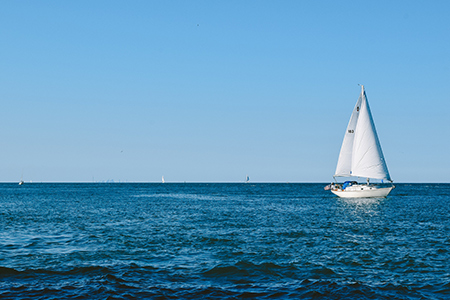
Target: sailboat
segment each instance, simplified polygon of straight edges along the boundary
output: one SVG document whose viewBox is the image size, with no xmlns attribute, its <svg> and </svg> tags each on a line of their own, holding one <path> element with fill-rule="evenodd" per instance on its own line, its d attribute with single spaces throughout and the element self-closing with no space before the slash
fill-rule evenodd
<svg viewBox="0 0 450 300">
<path fill-rule="evenodd" d="M 250 176 L 246 175 L 246 181 L 244 182 L 248 183 L 249 181 L 249 177 Z"/>
<path fill-rule="evenodd" d="M 23 172 L 20 180 L 19 183 L 19 185 L 23 185 L 24 184 L 23 177 Z"/>
<path fill-rule="evenodd" d="M 165 180 L 163 175 L 162 178 L 162 183 L 165 183 Z"/>
<path fill-rule="evenodd" d="M 359 197 L 386 197 L 394 187 L 382 151 L 363 85 L 361 85 L 361 94 L 354 108 L 344 136 L 334 177 L 351 177 L 366 178 L 366 183 L 362 184 L 355 181 L 345 181 L 343 184 L 333 183 L 326 187 L 334 194 L 340 197 L 352 198 Z M 370 184 L 370 179 L 374 179 L 381 180 L 382 184 Z M 384 182 L 391 182 L 388 187 Z"/>
</svg>

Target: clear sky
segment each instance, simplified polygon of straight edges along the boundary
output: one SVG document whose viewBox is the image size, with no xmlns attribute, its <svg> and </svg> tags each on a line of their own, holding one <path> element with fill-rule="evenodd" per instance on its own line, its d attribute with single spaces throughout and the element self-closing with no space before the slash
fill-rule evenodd
<svg viewBox="0 0 450 300">
<path fill-rule="evenodd" d="M 364 84 L 391 177 L 397 182 L 450 182 L 450 6 L 450 1 L 124 1 L 0 1 L 0 181 L 31 181 L 160 181 L 163 174 L 167 182 L 240 182 L 248 174 L 253 182 L 324 182 L 332 180 L 343 136 L 352 111 L 360 92 L 359 84 Z"/>
</svg>

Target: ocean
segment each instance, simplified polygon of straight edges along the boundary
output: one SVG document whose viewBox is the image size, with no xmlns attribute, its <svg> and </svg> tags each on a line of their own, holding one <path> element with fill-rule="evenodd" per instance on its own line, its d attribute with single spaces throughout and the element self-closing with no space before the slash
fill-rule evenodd
<svg viewBox="0 0 450 300">
<path fill-rule="evenodd" d="M 297 299 L 450 299 L 450 184 L 398 184 L 387 198 L 361 199 L 341 199 L 322 189 L 326 183 L 77 183 L 27 183 L 23 185 L 4 183 L 0 185 L 0 299 L 9 299 Z"/>
</svg>

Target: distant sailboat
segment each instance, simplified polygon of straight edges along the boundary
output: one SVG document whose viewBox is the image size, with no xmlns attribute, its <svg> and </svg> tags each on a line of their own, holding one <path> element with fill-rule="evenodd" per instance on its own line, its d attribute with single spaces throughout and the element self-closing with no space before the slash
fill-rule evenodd
<svg viewBox="0 0 450 300">
<path fill-rule="evenodd" d="M 249 181 L 249 177 L 250 176 L 246 175 L 246 183 L 250 182 Z"/>
<path fill-rule="evenodd" d="M 165 180 L 163 175 L 162 178 L 162 183 L 165 183 Z"/>
<path fill-rule="evenodd" d="M 362 87 L 361 94 L 352 113 L 343 141 L 334 177 L 362 177 L 367 178 L 367 184 L 359 184 L 355 181 L 347 181 L 342 184 L 333 183 L 325 188 L 340 197 L 386 197 L 394 187 L 392 183 L 377 134 L 363 85 Z M 387 187 L 380 185 L 374 185 L 369 183 L 370 178 L 381 180 L 382 182 L 387 181 L 392 184 Z"/>
<path fill-rule="evenodd" d="M 21 180 L 19 181 L 19 185 L 23 185 L 24 183 L 23 179 L 23 175 L 22 173 Z"/>
</svg>

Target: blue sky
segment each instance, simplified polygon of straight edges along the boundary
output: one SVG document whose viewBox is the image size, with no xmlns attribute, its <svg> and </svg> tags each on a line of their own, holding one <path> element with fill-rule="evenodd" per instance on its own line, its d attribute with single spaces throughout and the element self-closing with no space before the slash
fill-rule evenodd
<svg viewBox="0 0 450 300">
<path fill-rule="evenodd" d="M 364 84 L 387 163 L 393 180 L 397 182 L 450 182 L 450 98 L 447 90 L 450 82 L 450 2 L 446 1 L 2 1 L 0 5 L 0 181 L 18 181 L 22 175 L 25 181 L 160 181 L 163 174 L 167 181 L 210 182 L 236 182 L 244 180 L 247 173 L 254 182 L 324 182 L 332 180 L 344 132 L 360 91 L 359 83 Z"/>
</svg>

